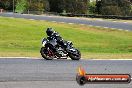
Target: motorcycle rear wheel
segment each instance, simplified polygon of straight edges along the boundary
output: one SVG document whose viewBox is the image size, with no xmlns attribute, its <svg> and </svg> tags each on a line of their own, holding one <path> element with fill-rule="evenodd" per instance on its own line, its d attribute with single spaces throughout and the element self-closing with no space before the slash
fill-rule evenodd
<svg viewBox="0 0 132 88">
<path fill-rule="evenodd" d="M 52 59 L 54 58 L 49 56 L 45 53 L 47 49 L 44 47 L 42 47 L 40 51 L 42 57 L 46 60 L 54 60 Z"/>
</svg>

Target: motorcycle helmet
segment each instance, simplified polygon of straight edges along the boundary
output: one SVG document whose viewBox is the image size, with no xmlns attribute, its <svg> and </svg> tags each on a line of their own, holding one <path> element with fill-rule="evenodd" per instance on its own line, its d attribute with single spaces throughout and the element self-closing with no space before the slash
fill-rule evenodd
<svg viewBox="0 0 132 88">
<path fill-rule="evenodd" d="M 46 32 L 48 36 L 51 36 L 54 32 L 53 28 L 47 28 Z"/>
</svg>

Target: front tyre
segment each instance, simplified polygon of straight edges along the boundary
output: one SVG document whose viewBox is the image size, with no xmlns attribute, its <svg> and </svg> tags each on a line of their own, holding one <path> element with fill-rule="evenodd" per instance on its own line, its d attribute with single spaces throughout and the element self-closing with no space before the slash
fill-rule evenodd
<svg viewBox="0 0 132 88">
<path fill-rule="evenodd" d="M 81 56 L 81 55 L 80 51 L 76 49 L 76 51 L 75 52 L 69 53 L 69 57 L 73 60 L 80 60 Z"/>
<path fill-rule="evenodd" d="M 47 60 L 52 60 L 53 58 L 53 54 L 51 50 L 49 49 L 50 50 L 46 49 L 48 48 L 42 47 L 40 51 L 42 57 Z"/>
</svg>

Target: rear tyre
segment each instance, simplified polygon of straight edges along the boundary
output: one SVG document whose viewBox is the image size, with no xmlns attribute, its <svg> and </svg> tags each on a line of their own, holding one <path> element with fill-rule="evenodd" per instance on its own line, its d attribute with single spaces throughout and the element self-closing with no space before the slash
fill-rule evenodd
<svg viewBox="0 0 132 88">
<path fill-rule="evenodd" d="M 81 55 L 80 51 L 76 49 L 76 54 L 70 53 L 69 52 L 69 57 L 73 60 L 80 60 L 81 56 Z"/>
<path fill-rule="evenodd" d="M 48 56 L 49 51 L 44 47 L 42 47 L 40 51 L 42 57 L 47 60 L 52 60 L 54 58 L 52 56 Z"/>
</svg>

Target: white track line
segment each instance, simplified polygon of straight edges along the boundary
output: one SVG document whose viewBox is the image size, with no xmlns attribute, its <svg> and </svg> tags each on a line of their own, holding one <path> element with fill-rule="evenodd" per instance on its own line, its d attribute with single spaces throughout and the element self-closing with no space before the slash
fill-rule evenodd
<svg viewBox="0 0 132 88">
<path fill-rule="evenodd" d="M 44 58 L 32 57 L 0 57 L 0 59 L 42 59 Z M 132 59 L 80 59 L 83 60 L 117 60 L 115 61 L 121 60 L 125 61 L 128 60 L 132 60 Z M 70 59 L 69 57 L 68 59 Z"/>
<path fill-rule="evenodd" d="M 67 23 L 70 24 L 75 24 L 73 23 Z"/>
<path fill-rule="evenodd" d="M 84 24 L 79 24 L 82 25 L 86 25 Z"/>
<path fill-rule="evenodd" d="M 115 30 L 117 28 L 110 28 Z"/>
<path fill-rule="evenodd" d="M 99 21 L 105 21 L 101 19 L 98 19 L 100 20 L 96 20 Z"/>
<path fill-rule="evenodd" d="M 118 60 L 116 61 L 120 60 L 124 60 L 124 61 L 128 60 L 132 60 L 132 59 L 87 59 L 90 60 Z"/>
<path fill-rule="evenodd" d="M 19 58 L 17 59 L 24 59 L 22 58 L 27 59 L 40 59 L 42 58 L 34 57 L 0 57 L 0 59 L 4 58 L 9 59 L 13 59 L 11 58 L 15 59 Z"/>
<path fill-rule="evenodd" d="M 122 22 L 125 23 L 129 23 L 127 22 Z"/>
<path fill-rule="evenodd" d="M 105 28 L 110 28 L 108 27 L 102 27 Z"/>
<path fill-rule="evenodd" d="M 79 18 L 74 18 L 77 19 L 81 19 Z"/>
<path fill-rule="evenodd" d="M 92 25 L 87 25 L 92 27 L 94 26 Z M 96 27 L 96 26 L 95 25 L 95 27 Z"/>
<path fill-rule="evenodd" d="M 112 22 L 116 22 L 118 21 L 114 21 Z"/>
<path fill-rule="evenodd" d="M 28 19 L 31 20 L 35 20 L 33 19 Z"/>
<path fill-rule="evenodd" d="M 55 21 L 50 21 L 53 22 L 57 22 Z"/>
<path fill-rule="evenodd" d="M 130 30 L 124 30 L 128 32 Z"/>
<path fill-rule="evenodd" d="M 110 27 L 105 27 L 99 26 L 87 25 L 93 27 L 105 28 L 109 28 Z M 123 29 L 111 28 L 109 29 L 114 29 L 122 31 Z M 70 24 L 71 25 L 76 23 L 69 23 L 67 24 Z M 57 22 L 60 23 L 65 23 L 67 22 Z M 50 22 L 54 22 L 54 23 L 58 21 L 52 21 Z M 36 20 L 34 19 L 28 19 L 31 20 Z M 14 17 L 9 17 L 12 18 L 14 19 Z M 86 25 L 84 24 L 79 24 L 82 25 Z M 123 30 L 126 31 L 130 31 L 128 30 Z M 36 15 L 34 16 L 38 16 L 40 15 Z M 75 19 L 79 19 L 81 18 L 77 18 Z M 99 20 L 97 21 L 101 21 L 103 20 Z M 118 21 L 114 21 L 112 22 L 116 22 Z M 23 15 L 28 15 L 26 14 L 25 14 Z M 51 16 L 49 17 L 54 17 L 52 16 Z M 128 23 L 126 22 L 125 22 L 123 23 Z M 44 21 L 43 19 L 42 21 Z"/>
<path fill-rule="evenodd" d="M 94 27 L 98 27 L 101 28 L 99 27 L 104 28 L 100 26 L 96 26 Z"/>
<path fill-rule="evenodd" d="M 124 29 L 117 29 L 121 31 Z"/>
<path fill-rule="evenodd" d="M 58 22 L 61 23 L 66 23 L 64 22 Z"/>
</svg>

